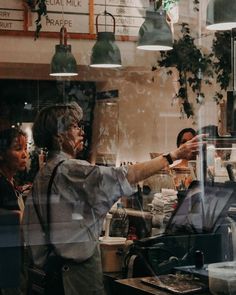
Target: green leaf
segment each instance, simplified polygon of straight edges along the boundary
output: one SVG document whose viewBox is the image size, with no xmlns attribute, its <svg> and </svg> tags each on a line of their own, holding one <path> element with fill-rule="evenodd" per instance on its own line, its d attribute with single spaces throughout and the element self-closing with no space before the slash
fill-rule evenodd
<svg viewBox="0 0 236 295">
<path fill-rule="evenodd" d="M 36 0 L 38 1 L 32 0 L 26 0 L 27 5 L 28 5 L 31 10 L 37 12 L 37 18 L 35 22 L 36 23 L 35 36 L 35 41 L 39 36 L 39 34 L 42 27 L 41 22 L 41 17 L 44 16 L 47 18 L 47 7 L 46 0 Z"/>
<path fill-rule="evenodd" d="M 182 23 L 181 28 L 182 36 L 178 40 L 174 40 L 173 45 L 173 49 L 166 52 L 162 52 L 160 58 L 157 62 L 160 67 L 174 67 L 178 70 L 179 74 L 179 79 L 180 89 L 178 95 L 178 97 L 182 98 L 188 102 L 188 94 L 187 88 L 190 87 L 194 93 L 200 93 L 201 83 L 210 84 L 209 80 L 202 80 L 202 76 L 203 76 L 207 73 L 207 77 L 213 77 L 212 64 L 211 56 L 201 52 L 201 49 L 195 45 L 194 39 L 191 35 L 190 29 L 188 23 Z M 193 111 L 191 105 L 186 102 L 184 106 L 183 104 L 183 109 L 187 116 L 188 117 L 193 115 Z M 204 95 L 201 96 L 204 98 Z"/>
</svg>

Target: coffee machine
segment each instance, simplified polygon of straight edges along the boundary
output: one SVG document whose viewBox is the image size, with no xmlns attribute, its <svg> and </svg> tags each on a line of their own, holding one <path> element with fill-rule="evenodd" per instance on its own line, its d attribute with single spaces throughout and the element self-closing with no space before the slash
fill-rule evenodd
<svg viewBox="0 0 236 295">
<path fill-rule="evenodd" d="M 194 181 L 186 192 L 186 196 L 182 200 L 174 212 L 167 226 L 164 234 L 159 235 L 135 241 L 130 248 L 125 260 L 125 265 L 127 270 L 128 276 L 137 277 L 150 276 L 164 274 L 171 272 L 173 268 L 192 265 L 196 265 L 196 254 L 199 250 L 204 256 L 204 263 L 206 264 L 233 260 L 234 256 L 230 226 L 229 210 L 236 201 L 236 184 L 232 183 L 203 183 L 198 181 Z"/>
</svg>

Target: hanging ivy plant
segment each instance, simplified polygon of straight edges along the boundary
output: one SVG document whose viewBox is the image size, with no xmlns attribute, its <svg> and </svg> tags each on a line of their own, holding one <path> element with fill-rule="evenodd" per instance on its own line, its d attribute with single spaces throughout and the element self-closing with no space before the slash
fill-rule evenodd
<svg viewBox="0 0 236 295">
<path fill-rule="evenodd" d="M 194 115 L 193 108 L 192 104 L 189 102 L 188 91 L 189 86 L 195 94 L 196 92 L 196 102 L 201 103 L 204 98 L 204 94 L 201 90 L 202 80 L 201 76 L 205 74 L 208 78 L 204 80 L 205 84 L 211 84 L 209 77 L 213 77 L 213 73 L 211 69 L 211 60 L 210 55 L 206 55 L 201 52 L 199 48 L 195 45 L 194 40 L 190 33 L 189 25 L 186 23 L 181 23 L 181 30 L 182 36 L 178 40 L 174 40 L 173 49 L 169 51 L 161 52 L 161 58 L 158 62 L 159 67 L 175 67 L 178 71 L 179 75 L 179 79 L 178 81 L 180 86 L 177 94 L 175 95 L 180 99 L 181 105 L 181 112 L 186 114 L 188 118 Z M 168 74 L 172 74 L 172 70 L 168 70 Z M 155 70 L 156 66 L 152 69 Z"/>
<path fill-rule="evenodd" d="M 226 91 L 230 83 L 231 75 L 232 71 L 231 66 L 231 32 L 229 31 L 219 31 L 215 33 L 215 37 L 213 40 L 212 51 L 213 51 L 212 55 L 213 61 L 213 68 L 217 76 L 216 78 L 216 82 L 219 83 L 221 90 L 225 90 Z M 223 94 L 220 92 L 216 92 L 214 99 L 215 99 L 217 103 L 223 98 Z"/>
<path fill-rule="evenodd" d="M 175 4 L 179 2 L 179 0 L 163 0 L 163 6 L 164 10 L 169 11 Z M 199 0 L 193 0 L 194 8 L 195 11 L 199 11 L 198 4 L 199 4 Z"/>
<path fill-rule="evenodd" d="M 37 14 L 37 18 L 35 22 L 36 24 L 35 36 L 35 40 L 39 37 L 39 33 L 40 33 L 42 27 L 41 22 L 42 16 L 44 16 L 48 19 L 47 10 L 46 0 L 25 0 L 28 6 L 32 12 L 36 12 Z"/>
<path fill-rule="evenodd" d="M 180 1 L 178 0 L 163 0 L 163 6 L 164 10 L 169 11 L 172 7 L 173 6 Z"/>
</svg>

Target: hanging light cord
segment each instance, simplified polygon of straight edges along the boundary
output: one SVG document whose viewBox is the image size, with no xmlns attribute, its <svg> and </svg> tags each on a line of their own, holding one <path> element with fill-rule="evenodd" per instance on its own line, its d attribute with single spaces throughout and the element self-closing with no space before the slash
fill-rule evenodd
<svg viewBox="0 0 236 295">
<path fill-rule="evenodd" d="M 107 8 L 106 4 L 106 0 L 105 1 L 105 8 L 104 12 L 105 20 L 105 32 L 107 28 L 107 13 L 106 6 Z"/>
<path fill-rule="evenodd" d="M 113 22 L 113 34 L 115 34 L 115 26 L 116 28 L 115 18 L 111 13 L 107 12 L 106 7 L 106 0 L 105 3 L 105 9 L 103 13 L 102 15 L 102 13 L 97 15 L 96 18 L 96 33 L 98 34 L 99 29 L 98 31 L 99 22 L 98 24 L 99 18 L 99 17 L 104 16 L 105 16 L 105 32 L 107 28 L 107 16 L 111 17 Z"/>
<path fill-rule="evenodd" d="M 67 31 L 64 25 L 65 21 L 64 16 L 64 4 L 63 0 L 61 0 L 61 8 L 62 20 L 61 18 L 62 22 L 62 26 L 60 32 L 60 44 L 67 45 Z"/>
<path fill-rule="evenodd" d="M 60 44 L 63 45 L 67 46 L 67 31 L 66 27 L 62 26 L 60 32 Z"/>
<path fill-rule="evenodd" d="M 63 27 L 64 25 L 64 4 L 63 0 L 61 0 L 61 7 L 62 19 Z"/>
<path fill-rule="evenodd" d="M 154 10 L 157 11 L 162 5 L 162 0 L 154 0 Z"/>
<path fill-rule="evenodd" d="M 67 30 L 65 26 L 64 25 L 65 21 L 64 16 L 64 4 L 63 0 L 61 0 L 61 5 L 62 21 L 62 26 L 60 32 L 60 44 L 62 44 L 66 46 L 67 44 Z"/>
</svg>

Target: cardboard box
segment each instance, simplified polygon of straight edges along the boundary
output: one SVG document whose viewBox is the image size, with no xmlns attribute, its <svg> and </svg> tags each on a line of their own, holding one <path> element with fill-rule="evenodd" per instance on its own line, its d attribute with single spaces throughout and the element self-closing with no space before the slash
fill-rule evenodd
<svg viewBox="0 0 236 295">
<path fill-rule="evenodd" d="M 102 261 L 103 272 L 118 272 L 122 270 L 123 259 L 126 240 L 125 238 L 113 237 L 108 237 L 108 238 L 100 240 L 100 245 Z"/>
</svg>

